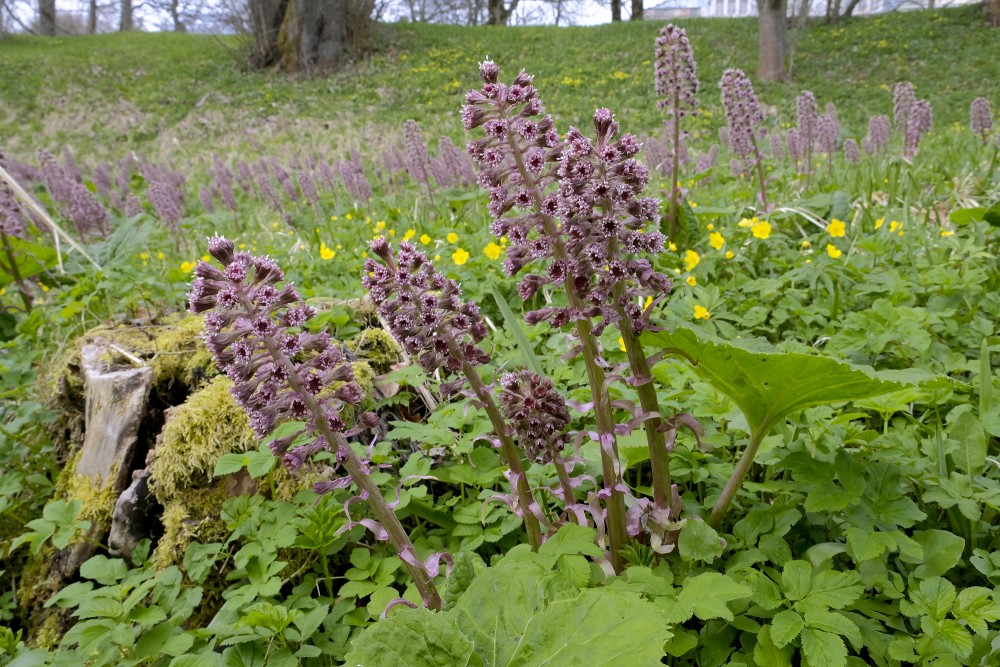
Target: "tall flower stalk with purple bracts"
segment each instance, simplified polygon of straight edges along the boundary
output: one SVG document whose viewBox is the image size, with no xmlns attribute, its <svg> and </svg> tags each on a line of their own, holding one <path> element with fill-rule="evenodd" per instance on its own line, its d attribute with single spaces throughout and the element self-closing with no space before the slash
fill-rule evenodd
<svg viewBox="0 0 1000 667">
<path fill-rule="evenodd" d="M 759 200 L 762 207 L 767 208 L 766 184 L 761 151 L 759 147 L 758 136 L 762 132 L 761 125 L 763 118 L 755 91 L 749 77 L 740 69 L 726 69 L 720 82 L 721 96 L 729 130 L 730 141 L 733 152 L 742 160 L 745 172 L 756 166 L 759 184 Z M 800 144 L 806 140 L 799 136 Z"/>
<path fill-rule="evenodd" d="M 668 506 L 671 499 L 667 446 L 658 427 L 660 418 L 648 362 L 638 339 L 649 313 L 638 304 L 644 295 L 662 296 L 670 289 L 669 279 L 654 271 L 649 261 L 635 255 L 662 252 L 665 236 L 648 226 L 657 219 L 658 201 L 640 196 L 648 181 L 648 170 L 634 158 L 640 147 L 634 135 L 620 133 L 611 111 L 600 108 L 594 115 L 596 142 L 573 127 L 561 143 L 549 116 L 541 116 L 543 107 L 529 76 L 522 71 L 509 86 L 499 82 L 497 64 L 487 61 L 480 66 L 483 88 L 469 92 L 461 115 L 466 129 L 483 128 L 486 137 L 470 141 L 467 149 L 481 167 L 480 184 L 490 190 L 493 235 L 510 238 L 505 270 L 513 276 L 533 262 L 542 263 L 541 271 L 523 276 L 518 291 L 527 302 L 545 285 L 562 285 L 568 305 L 546 307 L 526 315 L 529 324 L 548 320 L 555 326 L 573 325 L 590 386 L 602 459 L 604 489 L 598 495 L 606 504 L 606 523 L 611 565 L 618 572 L 623 565 L 620 550 L 627 540 L 624 488 L 615 437 L 643 423 L 650 443 L 656 501 Z M 629 424 L 616 426 L 607 382 L 621 377 L 603 361 L 597 337 L 609 324 L 621 330 L 633 372 L 629 382 L 638 387 L 643 407 Z"/>
<path fill-rule="evenodd" d="M 290 470 L 298 470 L 311 455 L 324 449 L 335 453 L 335 465 L 346 470 L 347 476 L 315 485 L 318 494 L 355 484 L 360 492 L 345 503 L 345 511 L 356 500 L 366 501 L 376 519 L 350 520 L 344 530 L 360 524 L 373 532 L 377 539 L 391 541 L 427 607 L 437 610 L 442 604 L 434 583 L 440 554 L 421 562 L 407 534 L 370 475 L 370 463 L 358 456 L 347 439 L 368 429 L 377 421 L 372 413 L 362 413 L 351 428 L 345 423 L 344 415 L 357 411 L 364 394 L 354 380 L 352 368 L 326 333 L 310 334 L 301 329 L 315 311 L 303 303 L 291 284 L 280 285 L 284 274 L 270 258 L 234 251 L 233 243 L 217 236 L 209 241 L 209 254 L 222 264 L 222 270 L 207 262 L 200 262 L 188 299 L 192 312 L 205 312 L 205 340 L 217 364 L 233 382 L 232 396 L 248 415 L 255 434 L 261 439 L 272 433 L 279 423 L 290 420 L 303 422 L 302 428 L 290 435 L 272 440 L 268 445 Z"/>
<path fill-rule="evenodd" d="M 536 550 L 541 544 L 540 509 L 531 492 L 519 452 L 489 389 L 479 376 L 476 367 L 489 361 L 490 357 L 479 345 L 488 332 L 475 303 L 462 303 L 458 284 L 435 271 L 425 255 L 408 242 L 401 242 L 399 254 L 394 254 L 385 238 L 379 237 L 372 242 L 371 250 L 382 262 L 368 259 L 363 283 L 382 317 L 387 321 L 394 336 L 429 374 L 441 369 L 462 375 L 470 386 L 474 403 L 487 412 L 509 469 L 509 479 L 516 502 L 513 508 L 523 517 L 532 547 Z M 464 382 L 450 382 L 445 388 L 448 392 L 458 389 Z"/>
<path fill-rule="evenodd" d="M 670 24 L 662 28 L 656 40 L 655 61 L 655 74 L 656 92 L 659 98 L 658 106 L 667 113 L 666 127 L 672 141 L 671 168 L 672 185 L 670 199 L 669 219 L 672 231 L 676 230 L 678 224 L 680 192 L 679 187 L 679 173 L 682 134 L 680 127 L 682 117 L 697 115 L 697 100 L 695 96 L 699 88 L 696 72 L 696 63 L 685 30 Z"/>
</svg>

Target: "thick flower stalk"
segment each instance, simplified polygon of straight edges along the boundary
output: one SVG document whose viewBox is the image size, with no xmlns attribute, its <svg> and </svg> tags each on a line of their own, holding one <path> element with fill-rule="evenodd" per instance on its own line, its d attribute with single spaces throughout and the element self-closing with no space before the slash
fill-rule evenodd
<svg viewBox="0 0 1000 667">
<path fill-rule="evenodd" d="M 895 123 L 899 129 L 904 131 L 909 121 L 911 110 L 916 101 L 915 90 L 913 84 L 908 82 L 897 82 L 893 89 L 893 111 Z"/>
<path fill-rule="evenodd" d="M 697 115 L 697 100 L 695 96 L 700 86 L 696 72 L 696 64 L 685 30 L 670 23 L 662 29 L 656 40 L 655 59 L 655 78 L 656 92 L 659 98 L 658 107 L 667 114 L 666 125 L 672 141 L 671 169 L 672 183 L 669 216 L 671 226 L 675 229 L 678 223 L 680 190 L 679 184 L 680 149 L 682 140 L 681 119 L 687 115 Z"/>
<path fill-rule="evenodd" d="M 379 313 L 388 324 L 393 335 L 429 375 L 440 369 L 463 375 L 478 405 L 484 409 L 490 419 L 510 472 L 512 491 L 517 500 L 514 509 L 523 517 L 532 547 L 536 549 L 541 545 L 542 535 L 539 520 L 540 509 L 532 495 L 520 455 L 490 391 L 478 374 L 476 367 L 489 361 L 491 357 L 478 345 L 486 338 L 487 330 L 476 303 L 462 301 L 459 285 L 433 269 L 427 257 L 408 242 L 401 242 L 399 253 L 394 255 L 387 241 L 380 236 L 371 243 L 371 251 L 382 261 L 368 260 L 363 283 Z M 455 391 L 463 382 L 459 380 L 447 383 L 446 391 Z"/>
<path fill-rule="evenodd" d="M 515 275 L 530 262 L 539 259 L 550 259 L 545 275 L 529 275 L 522 280 L 518 290 L 526 300 L 545 283 L 563 283 L 569 307 L 544 309 L 527 318 L 530 322 L 549 318 L 554 326 L 574 325 L 584 359 L 594 403 L 607 503 L 608 548 L 612 567 L 619 572 L 625 565 L 620 552 L 626 541 L 625 502 L 611 406 L 592 322 L 584 311 L 589 308 L 576 287 L 588 288 L 592 275 L 567 251 L 557 219 L 562 209 L 559 194 L 546 192 L 556 181 L 555 165 L 562 151 L 562 144 L 549 116 L 540 117 L 544 106 L 531 83 L 531 77 L 522 71 L 509 86 L 498 82 L 499 68 L 490 60 L 479 66 L 484 84 L 481 89 L 469 91 L 462 112 L 463 124 L 468 131 L 482 126 L 487 137 L 468 142 L 468 152 L 480 166 L 480 184 L 491 191 L 490 211 L 494 219 L 491 229 L 495 236 L 507 236 L 510 241 L 504 266 L 508 275 Z"/>
<path fill-rule="evenodd" d="M 887 115 L 877 115 L 869 118 L 868 132 L 866 136 L 862 139 L 861 148 L 869 154 L 873 155 L 882 151 L 888 146 L 891 138 L 891 124 Z"/>
<path fill-rule="evenodd" d="M 720 82 L 721 95 L 727 121 L 731 146 L 733 151 L 744 163 L 747 171 L 756 166 L 759 183 L 759 198 L 762 207 L 767 207 L 766 186 L 762 157 L 758 143 L 758 135 L 764 134 L 761 127 L 763 117 L 755 91 L 749 77 L 740 69 L 726 69 Z"/>
<path fill-rule="evenodd" d="M 982 96 L 972 101 L 970 108 L 970 128 L 975 134 L 979 135 L 984 145 L 987 143 L 987 138 L 993 127 L 993 120 L 991 108 L 988 100 Z"/>
<path fill-rule="evenodd" d="M 817 100 L 811 91 L 804 91 L 796 98 L 797 120 L 797 129 L 802 162 L 800 172 L 809 177 L 812 173 L 812 160 L 813 150 L 818 138 L 819 121 Z"/>
<path fill-rule="evenodd" d="M 469 152 L 482 168 L 480 183 L 491 190 L 492 233 L 511 239 L 505 269 L 512 276 L 534 261 L 542 264 L 541 271 L 525 275 L 518 286 L 521 297 L 527 301 L 545 285 L 562 284 L 568 305 L 544 307 L 525 316 L 529 324 L 547 320 L 555 326 L 573 325 L 588 374 L 602 455 L 610 555 L 615 570 L 622 569 L 620 550 L 626 539 L 624 504 L 627 491 L 622 483 L 615 435 L 645 422 L 654 464 L 654 484 L 669 489 L 668 451 L 657 431 L 658 410 L 647 361 L 637 336 L 647 325 L 648 312 L 639 305 L 646 296 L 661 296 L 670 289 L 670 281 L 639 255 L 661 253 L 666 238 L 651 226 L 657 219 L 658 201 L 640 196 L 648 183 L 648 169 L 635 159 L 640 144 L 632 134 L 621 134 L 610 110 L 598 109 L 594 117 L 596 141 L 572 127 L 561 146 L 548 116 L 535 123 L 543 108 L 529 76 L 522 72 L 509 87 L 497 82 L 498 67 L 490 61 L 481 66 L 483 89 L 469 92 L 462 116 L 468 129 L 482 126 L 487 137 L 469 142 Z M 615 426 L 604 363 L 596 337 L 609 325 L 618 326 L 626 342 L 633 375 L 630 381 L 644 394 L 642 412 L 630 424 Z"/>
<path fill-rule="evenodd" d="M 315 311 L 303 303 L 291 284 L 280 285 L 284 274 L 270 258 L 235 252 L 232 242 L 216 236 L 209 241 L 209 254 L 222 264 L 223 270 L 205 261 L 198 264 L 188 301 L 192 312 L 205 312 L 205 341 L 220 369 L 233 381 L 232 396 L 247 413 L 256 437 L 265 438 L 282 422 L 294 419 L 305 424 L 295 433 L 270 441 L 269 448 L 291 471 L 300 468 L 309 456 L 324 449 L 335 453 L 335 465 L 344 468 L 349 475 L 314 486 L 319 494 L 355 483 L 360 494 L 349 500 L 345 508 L 358 499 L 366 501 L 377 520 L 349 521 L 348 526 L 362 525 L 372 530 L 378 539 L 392 541 L 424 602 L 430 609 L 440 609 L 440 598 L 433 582 L 438 557 L 420 561 L 408 536 L 370 474 L 370 464 L 357 455 L 346 439 L 373 425 L 374 414 L 364 413 L 350 429 L 341 415 L 355 411 L 364 394 L 354 379 L 352 368 L 326 333 L 310 334 L 301 329 Z"/>
<path fill-rule="evenodd" d="M 921 139 L 931 129 L 933 117 L 931 105 L 927 100 L 920 99 L 915 101 L 910 110 L 904 133 L 904 158 L 912 160 L 917 153 Z"/>
</svg>

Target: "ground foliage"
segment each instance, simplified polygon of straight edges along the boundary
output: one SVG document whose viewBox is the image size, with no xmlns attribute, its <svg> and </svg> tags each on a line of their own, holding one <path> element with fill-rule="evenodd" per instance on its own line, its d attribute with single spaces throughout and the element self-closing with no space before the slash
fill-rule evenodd
<svg viewBox="0 0 1000 667">
<path fill-rule="evenodd" d="M 766 156 L 769 211 L 757 210 L 754 176 L 728 167 L 728 153 L 704 169 L 682 166 L 683 205 L 668 251 L 657 267 L 675 278 L 672 294 L 653 305 L 654 330 L 643 335 L 647 349 L 670 352 L 652 368 L 661 411 L 693 415 L 705 432 L 676 431 L 670 467 L 685 506 L 677 547 L 662 557 L 640 542 L 627 546 L 625 572 L 609 578 L 591 528 L 567 524 L 535 553 L 526 547 L 521 518 L 490 498 L 507 487 L 486 414 L 461 402 L 437 402 L 439 379 L 399 362 L 399 350 L 376 334 L 377 316 L 356 301 L 371 238 L 410 239 L 479 303 L 490 324 L 494 365 L 482 368 L 488 383 L 501 363 L 544 371 L 570 400 L 590 401 L 582 360 L 564 361 L 569 342 L 551 325 L 524 326 L 520 313 L 543 305 L 543 295 L 525 304 L 500 268 L 507 244 L 489 235 L 488 198 L 474 186 L 391 167 L 382 159 L 409 116 L 458 140 L 457 108 L 486 52 L 510 72 L 522 66 L 532 72 L 561 129 L 586 125 L 595 105 L 618 106 L 624 129 L 661 136 L 652 83 L 652 25 L 498 31 L 398 25 L 399 47 L 332 79 L 296 82 L 225 67 L 198 36 L 134 35 L 44 43 L 20 38 L 1 45 L 4 95 L 2 140 L 34 196 L 84 240 L 95 265 L 71 251 L 59 270 L 50 237 L 32 226 L 19 244 L 33 308 L 5 312 L 0 440 L 0 665 L 378 665 L 401 660 L 414 665 L 666 664 L 683 665 L 1000 665 L 1000 494 L 998 366 L 1000 355 L 1000 196 L 997 146 L 967 129 L 968 104 L 984 94 L 997 109 L 995 62 L 985 57 L 997 34 L 978 30 L 970 10 L 885 16 L 811 30 L 797 47 L 797 83 L 763 88 L 772 134 L 792 126 L 795 93 L 806 87 L 840 109 L 841 139 L 863 137 L 868 114 L 892 114 L 892 84 L 910 76 L 935 110 L 935 126 L 912 161 L 902 159 L 902 138 L 853 164 L 837 153 L 819 156 L 811 174 L 785 155 Z M 410 610 L 396 600 L 421 601 L 396 554 L 357 527 L 344 532 L 346 489 L 318 498 L 276 465 L 266 447 L 241 440 L 230 448 L 207 442 L 200 485 L 244 470 L 259 493 L 206 500 L 219 510 L 204 541 L 188 534 L 169 555 L 147 540 L 126 560 L 102 550 L 57 592 L 45 587 L 37 563 L 86 536 L 93 516 L 57 479 L 68 457 L 59 404 L 50 400 L 77 337 L 95 326 L 154 321 L 180 309 L 206 234 L 223 231 L 247 250 L 276 257 L 319 313 L 314 325 L 357 350 L 378 350 L 369 394 L 385 428 L 372 453 L 373 477 L 396 506 L 419 554 L 449 551 L 455 566 L 438 577 L 444 611 Z M 731 63 L 752 71 L 753 23 L 722 20 L 689 24 L 703 88 L 688 144 L 695 155 L 707 154 L 723 117 L 714 83 Z M 79 179 L 110 212 L 107 231 L 78 228 L 32 167 L 36 147 L 58 152 L 71 144 Z M 198 189 L 221 184 L 214 156 L 236 175 L 239 160 L 262 162 L 277 199 L 258 186 L 235 190 L 236 207 L 228 210 L 215 190 L 207 206 Z M 336 158 L 359 166 L 371 193 L 343 174 L 310 199 L 300 175 L 321 173 L 295 155 L 333 148 Z M 121 173 L 142 209 L 126 216 L 99 187 L 98 166 L 139 147 L 150 151 Z M 114 122 L 67 126 L 53 100 L 60 95 L 71 110 L 90 97 L 132 112 L 123 136 Z M 624 482 L 638 496 L 651 493 L 649 452 L 641 432 L 619 439 Z M 168 221 L 148 190 L 170 161 L 186 178 L 172 184 L 184 198 L 183 215 Z M 727 512 L 715 517 L 712 510 L 747 450 L 753 461 Z M 46 593 L 32 604 L 56 611 L 48 627 L 31 627 L 25 606 L 36 590 Z M 365 152 L 366 140 L 381 133 L 351 115 L 373 109 L 389 139 Z M 353 106 L 335 125 L 339 138 L 320 141 L 331 105 Z M 609 363 L 625 361 L 624 343 L 609 331 L 600 339 Z M 578 454 L 595 480 L 602 474 L 600 450 L 589 443 Z M 221 128 L 250 117 L 260 132 L 231 140 Z M 552 482 L 551 463 L 527 470 L 535 487 Z M 73 64 L 85 55 L 95 85 L 85 88 Z M 636 389 L 616 383 L 613 398 L 636 402 Z M 12 277 L 2 275 L 5 307 L 17 291 Z M 297 179 L 285 191 L 274 157 Z M 573 428 L 588 429 L 587 413 L 573 411 Z M 667 198 L 668 180 L 655 177 L 651 189 Z M 177 374 L 195 385 L 215 372 Z"/>
</svg>

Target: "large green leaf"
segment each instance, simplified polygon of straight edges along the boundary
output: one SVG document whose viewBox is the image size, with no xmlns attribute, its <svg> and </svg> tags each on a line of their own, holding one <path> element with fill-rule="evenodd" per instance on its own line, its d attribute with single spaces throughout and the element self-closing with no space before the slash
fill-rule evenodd
<svg viewBox="0 0 1000 667">
<path fill-rule="evenodd" d="M 638 594 L 598 589 L 584 590 L 578 597 L 555 602 L 531 618 L 507 666 L 526 667 L 588 665 L 631 667 L 658 666 L 664 653 L 664 645 L 671 635 L 660 613 L 653 604 L 642 599 Z"/>
<path fill-rule="evenodd" d="M 644 334 L 643 341 L 647 347 L 675 351 L 689 359 L 696 374 L 735 402 L 746 416 L 749 426 L 755 432 L 794 412 L 810 407 L 871 397 L 900 389 L 902 385 L 896 379 L 867 367 L 851 365 L 830 358 L 799 353 L 781 353 L 755 342 L 723 342 L 698 329 L 679 325 L 674 330 Z"/>
<path fill-rule="evenodd" d="M 433 613 L 424 609 L 414 609 L 402 608 L 391 612 L 387 618 L 372 625 L 354 640 L 344 663 L 349 666 L 406 665 L 410 667 L 462 667 L 467 665 L 472 654 L 472 644 L 457 628 L 453 617 L 445 613 Z"/>
</svg>

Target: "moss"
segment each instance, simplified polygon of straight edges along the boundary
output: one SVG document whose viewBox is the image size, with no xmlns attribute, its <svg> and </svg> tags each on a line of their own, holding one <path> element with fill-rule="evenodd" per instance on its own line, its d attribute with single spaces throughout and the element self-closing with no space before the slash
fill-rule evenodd
<svg viewBox="0 0 1000 667">
<path fill-rule="evenodd" d="M 166 508 L 176 496 L 186 490 L 206 487 L 212 483 L 212 473 L 220 458 L 228 453 L 249 451 L 255 447 L 255 440 L 244 412 L 228 393 L 232 383 L 226 377 L 216 377 L 200 390 L 192 394 L 185 403 L 169 411 L 168 416 L 153 453 L 150 486 L 152 493 Z"/>
<path fill-rule="evenodd" d="M 400 362 L 402 358 L 400 346 L 390 334 L 381 328 L 368 328 L 359 333 L 351 342 L 351 347 L 357 356 L 367 362 L 377 373 L 382 374 L 389 372 L 394 365 Z"/>
<path fill-rule="evenodd" d="M 118 477 L 119 463 L 114 464 L 106 480 L 88 475 L 80 475 L 75 472 L 82 451 L 77 451 L 66 464 L 55 485 L 55 496 L 81 500 L 80 518 L 92 522 L 91 534 L 99 535 L 105 533 L 110 527 L 113 510 L 119 494 L 115 487 L 115 481 Z"/>
<path fill-rule="evenodd" d="M 161 520 L 163 525 L 164 533 L 158 542 L 153 554 L 153 561 L 159 568 L 181 563 L 188 545 L 195 541 L 203 543 L 222 542 L 228 537 L 229 532 L 220 516 L 220 507 L 231 494 L 224 481 L 219 480 L 210 488 L 199 488 L 179 492 L 165 505 Z"/>
</svg>

